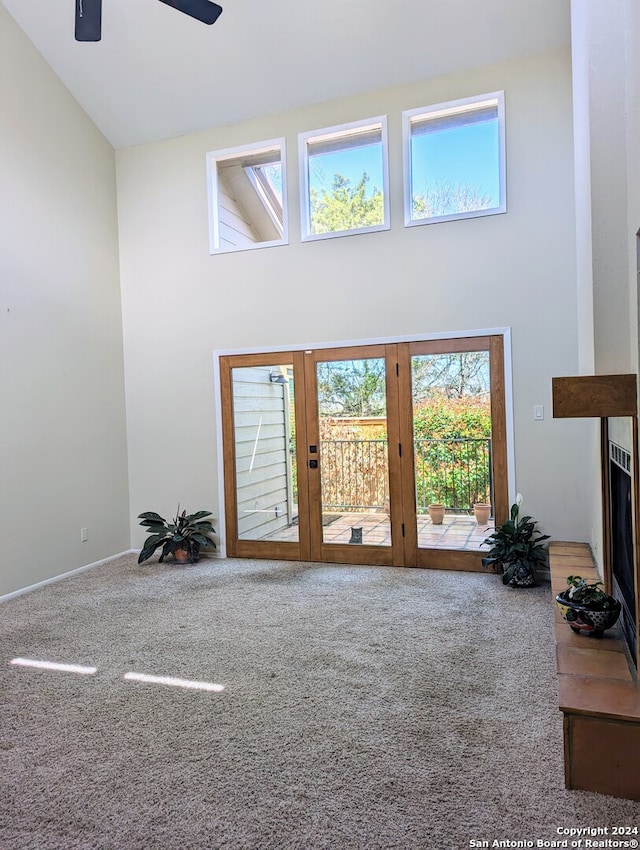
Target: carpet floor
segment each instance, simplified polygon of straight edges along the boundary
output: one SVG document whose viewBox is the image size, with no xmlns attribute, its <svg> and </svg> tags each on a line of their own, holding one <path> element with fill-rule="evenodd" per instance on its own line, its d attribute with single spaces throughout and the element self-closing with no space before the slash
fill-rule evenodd
<svg viewBox="0 0 640 850">
<path fill-rule="evenodd" d="M 505 588 L 494 575 L 248 560 L 204 560 L 193 566 L 151 563 L 138 565 L 133 554 L 0 604 L 0 850 L 325 850 L 460 850 L 506 840 L 532 847 L 566 838 L 558 829 L 639 825 L 640 803 L 564 789 L 561 715 L 557 707 L 550 586 L 521 591 Z M 80 672 L 26 666 L 15 659 L 81 666 Z M 140 680 L 143 676 L 172 677 L 166 682 Z"/>
</svg>

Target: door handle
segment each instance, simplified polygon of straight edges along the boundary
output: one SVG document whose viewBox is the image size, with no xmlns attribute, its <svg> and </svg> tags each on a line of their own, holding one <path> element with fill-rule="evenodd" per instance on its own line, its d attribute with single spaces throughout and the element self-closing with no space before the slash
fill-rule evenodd
<svg viewBox="0 0 640 850">
<path fill-rule="evenodd" d="M 318 460 L 316 459 L 309 459 L 308 464 L 309 468 L 313 469 L 317 469 L 318 467 Z"/>
</svg>

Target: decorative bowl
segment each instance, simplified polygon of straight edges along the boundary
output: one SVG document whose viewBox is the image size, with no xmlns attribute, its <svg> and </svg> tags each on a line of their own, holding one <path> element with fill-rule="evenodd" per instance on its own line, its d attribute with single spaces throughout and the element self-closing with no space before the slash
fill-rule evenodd
<svg viewBox="0 0 640 850">
<path fill-rule="evenodd" d="M 591 605 L 586 605 L 575 602 L 569 598 L 568 591 L 564 591 L 555 597 L 563 618 L 570 626 L 574 632 L 596 637 L 601 637 L 603 633 L 617 622 L 621 609 L 621 603 L 612 597 L 612 607 L 605 609 L 595 608 Z"/>
</svg>

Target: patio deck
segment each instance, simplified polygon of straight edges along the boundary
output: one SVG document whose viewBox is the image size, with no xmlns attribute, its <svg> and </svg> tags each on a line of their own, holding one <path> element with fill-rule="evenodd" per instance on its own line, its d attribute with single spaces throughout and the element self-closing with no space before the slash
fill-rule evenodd
<svg viewBox="0 0 640 850">
<path fill-rule="evenodd" d="M 418 544 L 420 548 L 432 548 L 481 551 L 483 541 L 494 529 L 493 521 L 486 526 L 478 526 L 473 517 L 465 515 L 445 514 L 442 525 L 434 525 L 428 515 L 419 515 L 417 519 L 418 525 Z M 349 543 L 353 527 L 362 528 L 362 543 L 370 545 L 391 545 L 390 524 L 388 516 L 383 512 L 355 512 L 328 515 L 336 517 L 323 526 L 323 539 L 325 543 Z M 298 526 L 291 526 L 272 535 L 266 539 L 281 541 L 298 540 Z"/>
</svg>

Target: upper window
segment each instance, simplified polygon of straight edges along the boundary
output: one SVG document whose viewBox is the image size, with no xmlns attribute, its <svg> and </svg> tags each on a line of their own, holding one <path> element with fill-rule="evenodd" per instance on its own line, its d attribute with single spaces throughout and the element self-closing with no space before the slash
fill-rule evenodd
<svg viewBox="0 0 640 850">
<path fill-rule="evenodd" d="M 403 112 L 403 127 L 405 166 L 405 226 L 487 215 L 506 212 L 504 110 L 504 93 L 500 92 Z"/>
<path fill-rule="evenodd" d="M 301 134 L 299 139 L 302 241 L 389 229 L 387 145 L 386 117 L 372 119 Z"/>
<path fill-rule="evenodd" d="M 284 244 L 288 242 L 286 207 L 284 139 L 207 153 L 209 188 L 210 253 L 218 253 Z"/>
</svg>

